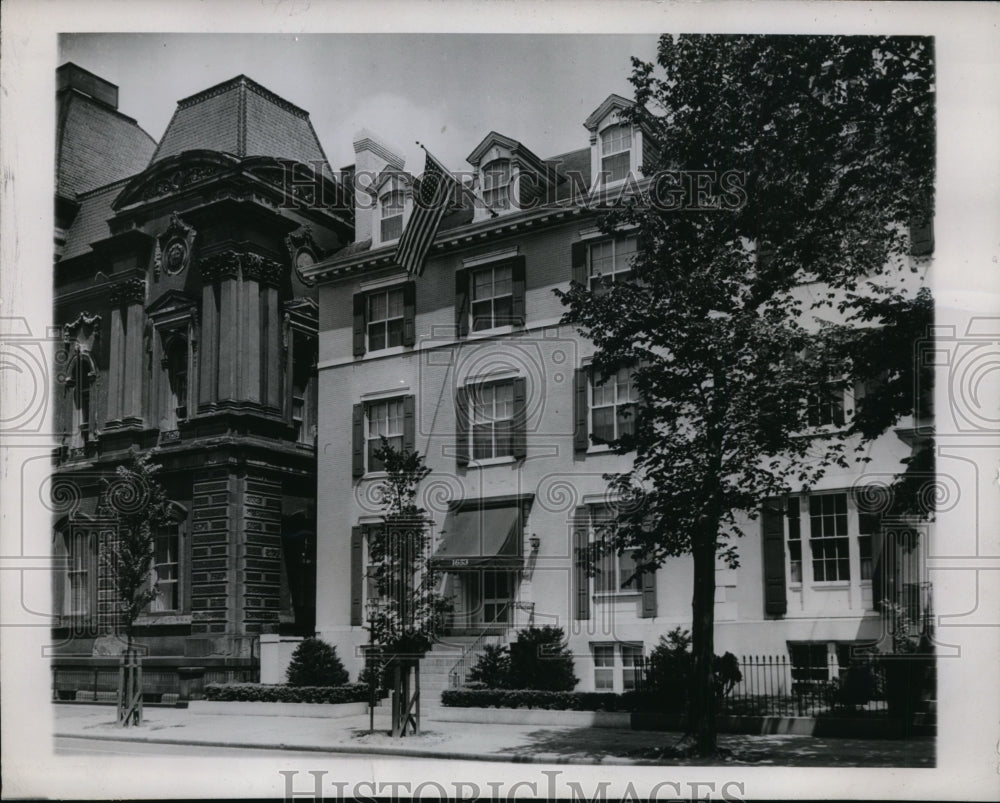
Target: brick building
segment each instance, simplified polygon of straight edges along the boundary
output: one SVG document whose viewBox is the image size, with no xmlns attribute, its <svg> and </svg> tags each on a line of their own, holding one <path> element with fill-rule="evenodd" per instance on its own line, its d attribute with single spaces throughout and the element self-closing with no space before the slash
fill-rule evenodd
<svg viewBox="0 0 1000 803">
<path fill-rule="evenodd" d="M 510 639 L 518 626 L 553 624 L 565 628 L 582 689 L 623 690 L 633 687 L 638 660 L 675 626 L 690 627 L 692 573 L 689 557 L 671 559 L 654 574 L 634 578 L 629 557 L 608 556 L 591 579 L 575 566 L 574 554 L 595 536 L 601 518 L 615 513 L 602 474 L 627 469 L 629 457 L 613 454 L 601 443 L 629 424 L 623 412 L 633 400 L 628 373 L 596 386 L 588 368 L 594 346 L 559 320 L 564 310 L 552 290 L 627 271 L 636 240 L 626 230 L 613 237 L 599 231 L 595 207 L 581 202 L 581 195 L 616 194 L 641 165 L 644 133 L 620 121 L 617 112 L 629 101 L 611 95 L 585 120 L 580 149 L 547 160 L 510 137 L 491 131 L 468 155 L 475 203 L 465 193 L 443 219 L 422 276 L 413 280 L 393 262 L 396 244 L 412 210 L 411 179 L 400 157 L 368 131 L 356 136 L 356 169 L 377 176 L 370 194 L 356 196 L 354 243 L 305 271 L 319 286 L 319 499 L 317 631 L 339 647 L 354 674 L 365 646 L 366 539 L 380 521 L 377 490 L 382 474 L 372 451 L 380 436 L 423 453 L 431 470 L 418 499 L 433 520 L 434 561 L 456 606 L 447 636 L 425 663 L 427 691 L 455 683 L 485 645 Z M 916 615 L 926 614 L 929 589 L 920 570 L 926 539 L 914 538 L 907 549 L 886 536 L 857 500 L 864 473 L 895 474 L 914 444 L 913 421 L 873 443 L 867 469 L 831 470 L 812 493 L 770 503 L 740 545 L 741 567 L 717 569 L 716 651 L 789 656 L 793 663 L 812 662 L 818 653 L 835 663 L 846 647 L 878 641 L 885 631 L 877 603 L 884 595 L 907 599 Z M 816 410 L 816 426 L 837 427 L 852 404 L 850 394 Z"/>
<path fill-rule="evenodd" d="M 54 467 L 53 496 L 59 509 L 53 528 L 53 551 L 60 566 L 54 578 L 56 688 L 63 697 L 112 690 L 114 654 L 120 650 L 110 588 L 101 556 L 110 535 L 97 508 L 101 486 L 132 448 L 153 452 L 172 505 L 173 525 L 156 533 L 155 576 L 157 596 L 138 622 L 137 641 L 148 648 L 146 692 L 177 693 L 177 666 L 202 666 L 207 680 L 254 676 L 261 633 L 312 633 L 314 617 L 316 362 L 317 293 L 301 269 L 352 240 L 352 214 L 305 111 L 242 75 L 181 100 L 158 144 L 118 108 L 118 87 L 68 62 L 58 69 L 55 264 L 55 319 L 64 340 L 54 389 L 57 431 L 64 434 Z M 294 166 L 300 179 L 290 197 L 286 177 Z"/>
</svg>

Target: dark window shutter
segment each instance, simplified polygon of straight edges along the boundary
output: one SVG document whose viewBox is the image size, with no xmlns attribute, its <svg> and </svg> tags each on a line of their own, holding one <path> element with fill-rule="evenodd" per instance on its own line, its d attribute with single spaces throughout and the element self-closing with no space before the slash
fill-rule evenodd
<svg viewBox="0 0 1000 803">
<path fill-rule="evenodd" d="M 640 574 L 641 594 L 641 599 L 640 618 L 654 618 L 657 614 L 656 581 L 656 571 L 651 569 Z"/>
<path fill-rule="evenodd" d="M 590 585 L 584 558 L 588 545 L 588 509 L 585 505 L 575 508 L 572 533 L 573 579 L 572 588 L 574 619 L 581 620 L 590 619 Z"/>
<path fill-rule="evenodd" d="M 405 451 L 410 452 L 415 450 L 415 395 L 408 395 L 403 398 L 403 409 L 404 413 L 403 430 L 403 447 Z"/>
<path fill-rule="evenodd" d="M 415 308 L 416 282 L 410 281 L 403 286 L 404 306 L 404 312 L 402 342 L 403 346 L 413 346 L 415 343 Z"/>
<path fill-rule="evenodd" d="M 512 284 L 512 325 L 517 326 L 526 326 L 526 321 L 525 297 L 526 293 L 526 274 L 525 265 L 526 261 L 524 256 L 518 256 L 513 261 L 511 266 Z"/>
<path fill-rule="evenodd" d="M 785 568 L 784 526 L 783 513 L 779 506 L 778 500 L 767 500 L 762 509 L 762 529 L 765 597 L 764 604 L 766 614 L 772 616 L 783 616 L 787 609 Z"/>
<path fill-rule="evenodd" d="M 468 335 L 469 317 L 469 275 L 467 270 L 459 270 L 455 275 L 455 299 L 456 333 L 457 338 L 463 338 Z"/>
<path fill-rule="evenodd" d="M 462 387 L 457 389 L 455 399 L 456 443 L 456 462 L 458 466 L 463 467 L 467 466 L 469 461 L 469 425 L 468 392 L 466 388 Z"/>
<path fill-rule="evenodd" d="M 365 444 L 364 421 L 364 405 L 359 403 L 353 406 L 352 419 L 352 477 L 357 478 L 361 477 L 365 474 L 364 455 Z"/>
<path fill-rule="evenodd" d="M 364 293 L 356 293 L 353 298 L 353 352 L 354 356 L 362 356 L 365 352 L 365 331 L 366 297 Z"/>
<path fill-rule="evenodd" d="M 911 221 L 910 228 L 910 253 L 915 256 L 927 255 L 933 252 L 934 248 L 933 217 L 928 217 L 926 221 L 921 221 L 917 219 Z"/>
<path fill-rule="evenodd" d="M 572 244 L 571 249 L 572 280 L 582 285 L 586 286 L 588 282 L 587 260 L 588 248 L 588 243 L 584 242 L 577 242 Z"/>
<path fill-rule="evenodd" d="M 513 458 L 523 460 L 526 456 L 527 425 L 526 416 L 526 380 L 522 377 L 518 377 L 513 380 L 513 427 L 512 438 Z"/>
<path fill-rule="evenodd" d="M 363 594 L 364 590 L 363 575 L 363 531 L 361 526 L 353 526 L 351 532 L 350 579 L 351 609 L 350 613 L 351 621 L 351 626 L 361 626 L 363 622 Z"/>
<path fill-rule="evenodd" d="M 588 427 L 589 410 L 588 397 L 589 392 L 588 371 L 582 368 L 577 368 L 574 374 L 574 451 L 579 452 L 586 452 L 589 446 Z"/>
</svg>

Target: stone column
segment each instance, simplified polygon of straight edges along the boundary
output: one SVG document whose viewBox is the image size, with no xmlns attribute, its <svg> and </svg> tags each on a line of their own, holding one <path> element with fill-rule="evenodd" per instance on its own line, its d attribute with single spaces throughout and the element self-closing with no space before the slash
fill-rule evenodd
<svg viewBox="0 0 1000 803">
<path fill-rule="evenodd" d="M 241 348 L 243 329 L 241 310 L 240 274 L 240 254 L 233 250 L 225 250 L 201 259 L 200 270 L 205 285 L 218 284 L 218 289 L 210 288 L 202 292 L 211 321 L 206 318 L 205 352 L 203 362 L 207 376 L 207 390 L 202 392 L 201 400 L 207 403 L 205 392 L 212 393 L 213 383 L 215 388 L 214 401 L 239 399 L 239 355 Z M 214 320 L 215 302 L 215 293 L 218 294 L 217 320 Z"/>
<path fill-rule="evenodd" d="M 143 279 L 133 278 L 114 286 L 111 291 L 112 314 L 112 363 L 115 367 L 113 374 L 108 374 L 113 393 L 120 393 L 116 413 L 113 417 L 124 425 L 141 425 L 143 421 L 142 399 L 144 367 L 145 316 L 143 308 L 146 287 Z"/>
</svg>

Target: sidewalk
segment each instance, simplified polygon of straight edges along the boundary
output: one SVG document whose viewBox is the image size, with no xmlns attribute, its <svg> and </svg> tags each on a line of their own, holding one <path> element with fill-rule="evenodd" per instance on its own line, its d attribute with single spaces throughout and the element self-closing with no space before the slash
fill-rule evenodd
<svg viewBox="0 0 1000 803">
<path fill-rule="evenodd" d="M 209 745 L 276 750 L 287 749 L 349 754 L 378 754 L 445 759 L 570 764 L 714 764 L 693 759 L 659 758 L 661 750 L 678 742 L 680 733 L 533 725 L 475 725 L 434 720 L 433 710 L 423 715 L 421 736 L 393 739 L 385 733 L 390 725 L 387 710 L 376 710 L 375 733 L 368 734 L 368 715 L 335 719 L 304 717 L 198 714 L 185 709 L 146 708 L 142 726 L 124 729 L 115 726 L 113 706 L 55 705 L 54 735 L 108 740 Z M 842 739 L 779 735 L 757 736 L 720 734 L 719 746 L 734 752 L 727 763 L 753 765 L 796 766 L 935 767 L 934 740 Z"/>
</svg>

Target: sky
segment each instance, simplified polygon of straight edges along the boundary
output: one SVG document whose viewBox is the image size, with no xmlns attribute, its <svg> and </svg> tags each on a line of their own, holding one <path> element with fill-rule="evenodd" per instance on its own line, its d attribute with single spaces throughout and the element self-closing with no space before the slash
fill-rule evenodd
<svg viewBox="0 0 1000 803">
<path fill-rule="evenodd" d="M 242 73 L 307 111 L 333 170 L 354 163 L 353 136 L 366 127 L 406 158 L 406 168 L 418 173 L 424 169 L 418 140 L 452 170 L 468 169 L 465 159 L 491 130 L 510 136 L 543 158 L 589 146 L 584 120 L 612 92 L 631 97 L 631 56 L 653 61 L 656 50 L 656 35 L 319 34 L 303 35 L 279 34 L 73 34 L 59 36 L 59 65 L 69 60 L 119 86 L 119 108 L 159 141 L 179 100 Z"/>
</svg>

